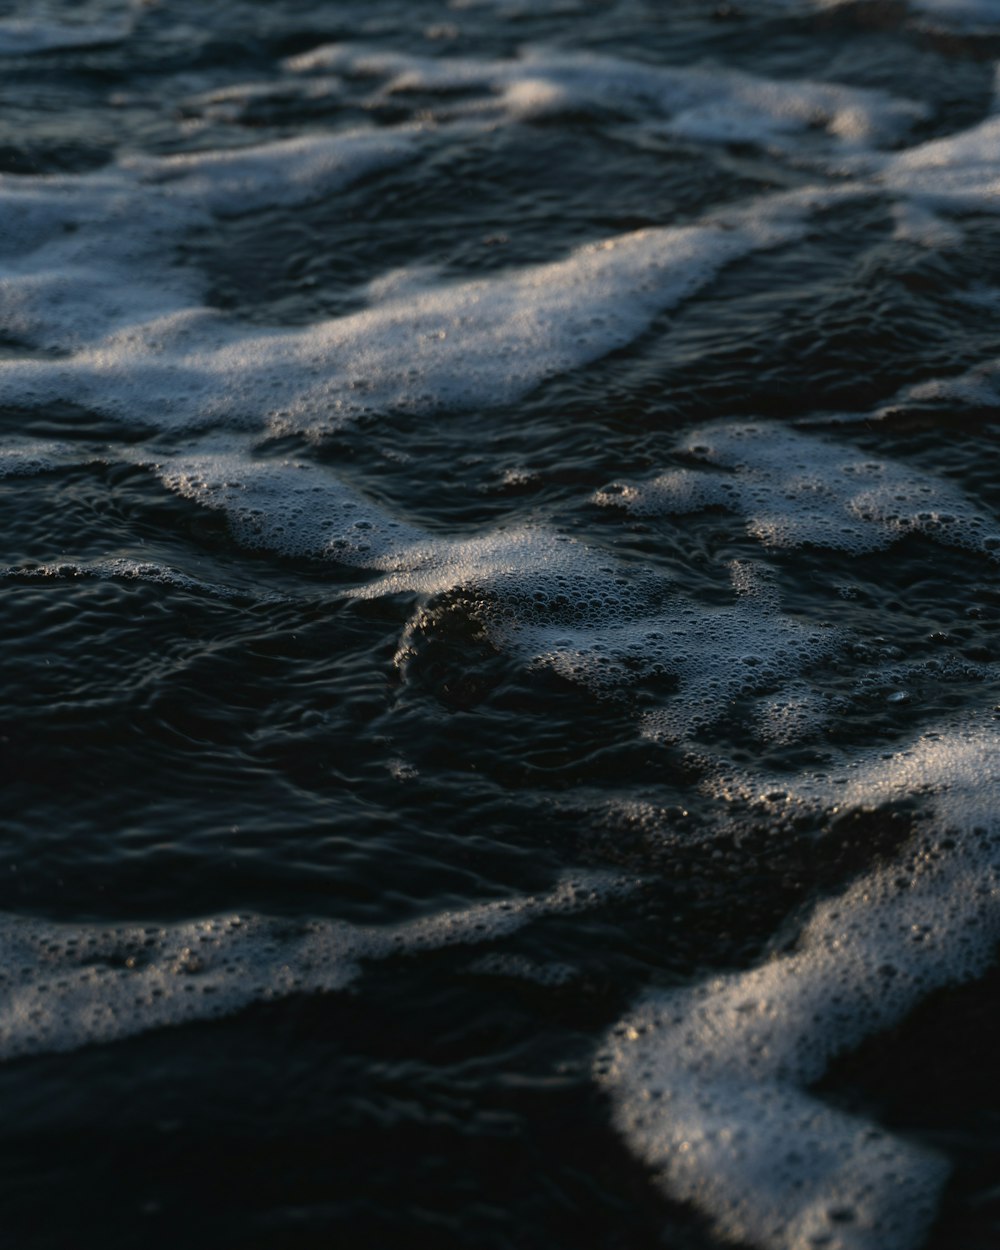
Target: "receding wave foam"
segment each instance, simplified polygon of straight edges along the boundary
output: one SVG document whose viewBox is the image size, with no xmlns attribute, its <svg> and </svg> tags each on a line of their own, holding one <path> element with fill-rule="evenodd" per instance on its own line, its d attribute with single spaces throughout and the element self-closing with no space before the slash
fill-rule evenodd
<svg viewBox="0 0 1000 1250">
<path fill-rule="evenodd" d="M 823 726 L 833 711 L 810 670 L 845 650 L 843 634 L 787 609 L 761 568 L 730 561 L 731 598 L 706 600 L 648 568 L 537 521 L 445 534 L 403 520 L 314 460 L 277 458 L 261 434 L 323 434 L 357 418 L 404 412 L 412 429 L 443 409 L 475 416 L 638 339 L 659 315 L 702 291 L 729 264 L 802 240 L 815 213 L 861 197 L 890 203 L 898 243 L 959 249 L 963 213 L 995 213 L 1000 202 L 1000 125 L 994 115 L 958 133 L 893 152 L 930 110 L 884 92 L 705 68 L 667 68 L 588 54 L 526 48 L 518 59 L 424 58 L 333 45 L 287 61 L 277 82 L 228 85 L 189 100 L 214 126 L 282 97 L 337 110 L 360 80 L 371 79 L 366 105 L 413 120 L 216 151 L 122 158 L 82 176 L 0 177 L 0 401 L 14 411 L 70 403 L 110 417 L 132 432 L 199 430 L 203 442 L 119 452 L 121 459 L 151 467 L 171 492 L 223 516 L 241 545 L 339 564 L 358 574 L 333 592 L 361 599 L 409 593 L 419 598 L 395 657 L 405 676 L 441 604 L 459 599 L 498 649 L 605 696 L 634 697 L 647 739 L 684 743 L 722 722 L 738 699 L 758 740 L 791 747 Z M 720 1235 L 776 1249 L 902 1250 L 917 1243 L 946 1169 L 935 1156 L 823 1104 L 807 1092 L 832 1057 L 898 1020 L 931 988 L 980 974 L 1000 934 L 996 723 L 986 717 L 943 723 L 894 753 L 848 752 L 827 775 L 717 775 L 707 788 L 714 832 L 734 806 L 768 804 L 817 815 L 901 802 L 919 807 L 915 838 L 899 860 L 817 906 L 794 948 L 755 968 L 692 988 L 651 992 L 620 1026 L 599 1066 L 621 1132 L 674 1198 L 700 1204 Z M 584 112 L 583 128 L 641 140 L 687 158 L 708 143 L 712 161 L 775 187 L 809 169 L 830 182 L 571 248 L 557 238 L 548 262 L 452 280 L 416 257 L 358 289 L 354 312 L 299 328 L 249 326 L 206 305 L 207 279 L 178 258 L 191 233 L 220 230 L 219 220 L 307 204 L 434 153 L 439 140 L 525 137 L 521 122 L 557 123 Z M 73 1048 L 236 1011 L 257 1001 L 346 987 L 365 961 L 452 943 L 495 940 L 534 917 L 580 906 L 618 886 L 579 878 L 538 899 L 511 899 L 387 928 L 233 915 L 159 926 L 64 925 L 11 916 L 0 918 L 0 1058 Z M 598 502 L 650 518 L 720 506 L 765 547 L 875 552 L 914 532 L 997 556 L 998 522 L 939 476 L 769 422 L 709 424 L 677 442 L 684 467 L 599 493 Z M 241 595 L 153 561 L 116 556 L 0 570 L 15 576 L 143 578 L 210 595 Z M 111 29 L 50 27 L 0 22 L 0 54 L 52 51 L 103 41 Z M 992 362 L 952 380 L 919 384 L 902 398 L 997 403 L 999 367 Z M 11 437 L 0 451 L 0 477 L 45 472 L 90 452 Z M 998 6 L 985 0 L 913 0 L 908 11 L 961 25 L 995 22 Z M 472 965 L 479 974 L 569 984 L 573 970 L 500 954 Z M 891 682 L 897 693 L 938 660 L 860 673 L 854 694 Z M 416 776 L 404 758 L 385 761 L 398 782 Z M 954 660 L 961 681 L 993 672 Z M 602 203 L 593 220 L 623 222 Z"/>
<path fill-rule="evenodd" d="M 111 1042 L 157 1028 L 216 1018 L 242 1010 L 250 1004 L 294 995 L 342 990 L 359 975 L 362 962 L 453 945 L 495 941 L 541 916 L 578 910 L 628 888 L 621 880 L 594 874 L 565 879 L 550 894 L 518 897 L 439 913 L 408 923 L 379 927 L 332 921 L 277 920 L 257 915 L 225 915 L 159 927 L 61 924 L 17 916 L 0 916 L 0 986 L 4 991 L 0 1014 L 0 1060 L 53 1051 L 69 1051 L 89 1044 Z"/>
<path fill-rule="evenodd" d="M 1000 117 L 990 116 L 977 125 L 957 133 L 903 150 L 886 158 L 880 178 L 883 185 L 896 194 L 912 197 L 930 208 L 955 211 L 997 213 L 1000 208 Z"/>
<path fill-rule="evenodd" d="M 888 460 L 867 456 L 839 443 L 771 423 L 724 423 L 698 428 L 679 442 L 677 451 L 700 466 L 673 470 L 642 484 L 619 484 L 597 494 L 597 502 L 644 516 L 681 514 L 718 506 L 744 517 L 748 532 L 768 546 L 779 548 L 808 544 L 859 553 L 881 550 L 905 534 L 920 533 L 996 556 L 1000 551 L 1000 527 L 994 518 L 940 478 Z"/>
<path fill-rule="evenodd" d="M 274 431 L 327 429 L 364 414 L 394 410 L 427 413 L 438 409 L 503 404 L 519 398 L 548 377 L 585 364 L 635 339 L 657 314 L 691 296 L 728 263 L 799 237 L 810 201 L 781 196 L 707 225 L 644 230 L 580 247 L 560 261 L 473 281 L 406 284 L 405 295 L 393 289 L 374 307 L 300 330 L 248 331 L 203 308 L 183 307 L 178 285 L 129 287 L 133 253 L 149 244 L 112 251 L 112 266 L 126 288 L 126 308 L 90 268 L 37 272 L 1 287 L 15 330 L 50 344 L 78 320 L 88 325 L 82 301 L 98 302 L 98 317 L 114 331 L 62 360 L 32 358 L 5 362 L 0 373 L 0 399 L 31 408 L 64 399 L 135 425 L 269 428 Z M 44 327 L 55 284 L 62 292 L 55 326 Z M 63 266 L 68 260 L 59 246 L 54 259 Z M 175 305 L 150 318 L 156 306 Z"/>
<path fill-rule="evenodd" d="M 637 617 L 631 605 L 620 601 L 610 613 L 606 608 L 601 620 L 573 628 L 565 623 L 519 624 L 514 634 L 517 644 L 538 663 L 605 694 L 662 677 L 675 679 L 678 689 L 654 709 L 643 712 L 643 735 L 658 741 L 681 740 L 725 718 L 735 697 L 781 687 L 814 664 L 829 656 L 841 641 L 836 631 L 783 614 L 775 591 L 758 569 L 736 562 L 730 569 L 736 599 L 732 606 L 714 607 L 675 595 L 655 612 Z"/>
<path fill-rule="evenodd" d="M 31 476 L 54 468 L 71 454 L 71 450 L 67 445 L 41 440 L 18 440 L 9 442 L 6 446 L 0 448 L 0 478 L 11 476 Z"/>
<path fill-rule="evenodd" d="M 681 739 L 721 719 L 734 696 L 776 689 L 830 654 L 842 641 L 837 631 L 783 614 L 774 587 L 752 566 L 735 563 L 729 568 L 736 602 L 729 607 L 711 607 L 679 594 L 655 576 L 633 569 L 606 552 L 542 526 L 512 528 L 460 539 L 432 535 L 396 519 L 323 468 L 303 461 L 254 460 L 250 454 L 206 454 L 164 462 L 156 467 L 166 486 L 202 505 L 223 511 L 237 541 L 292 556 L 324 558 L 381 574 L 348 592 L 361 599 L 411 592 L 427 596 L 458 593 L 470 599 L 492 642 L 535 667 L 550 669 L 605 696 L 659 678 L 674 679 L 679 689 L 661 706 L 644 714 L 644 732 L 654 740 Z M 428 623 L 421 609 L 404 632 L 396 662 L 405 672 L 416 635 Z"/>
<path fill-rule="evenodd" d="M 379 99 L 440 93 L 447 100 L 437 110 L 440 117 L 499 115 L 522 120 L 569 112 L 607 110 L 641 119 L 645 124 L 693 141 L 779 144 L 821 128 L 840 145 L 859 147 L 894 142 L 929 111 L 922 104 L 896 99 L 883 92 L 816 82 L 767 79 L 718 67 L 710 69 L 668 67 L 585 53 L 562 53 L 527 47 L 518 60 L 482 61 L 454 57 L 434 58 L 380 52 L 350 44 L 325 45 L 290 59 L 287 67 L 299 74 L 331 73 L 380 79 Z"/>
<path fill-rule="evenodd" d="M 656 1170 L 667 1194 L 702 1208 L 720 1236 L 773 1250 L 802 1250 L 819 1244 L 842 1250 L 902 1250 L 919 1244 L 933 1215 L 935 1198 L 948 1169 L 928 1151 L 824 1104 L 806 1092 L 834 1057 L 897 1022 L 934 988 L 979 977 L 991 962 L 1000 933 L 1000 816 L 995 805 L 1000 741 L 996 720 L 976 717 L 935 727 L 895 753 L 857 752 L 824 776 L 731 778 L 715 787 L 718 798 L 743 800 L 784 795 L 790 808 L 847 811 L 918 798 L 921 811 L 913 840 L 902 856 L 816 908 L 792 951 L 747 972 L 718 978 L 694 988 L 651 992 L 615 1029 L 598 1064 L 598 1075 L 613 1099 L 615 1123 L 637 1155 Z"/>
<path fill-rule="evenodd" d="M 0 566 L 0 578 L 68 580 L 80 578 L 98 581 L 126 581 L 155 583 L 225 601 L 244 601 L 248 599 L 260 603 L 288 602 L 287 597 L 257 584 L 250 586 L 237 586 L 208 581 L 155 561 L 139 560 L 125 555 L 87 561 L 60 561 Z"/>
</svg>

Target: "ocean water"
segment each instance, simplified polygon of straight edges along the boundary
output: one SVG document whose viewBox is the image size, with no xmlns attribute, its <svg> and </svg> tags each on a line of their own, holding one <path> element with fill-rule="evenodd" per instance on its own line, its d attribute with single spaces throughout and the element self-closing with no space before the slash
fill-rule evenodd
<svg viewBox="0 0 1000 1250">
<path fill-rule="evenodd" d="M 1000 30 L 998 0 L 285 0 L 53 0 L 0 6 L 0 628 L 4 660 L 0 730 L 0 1229 L 18 1250 L 435 1245 L 473 1250 L 721 1250 L 994 1250 L 1000 1242 L 1000 977 Z"/>
</svg>

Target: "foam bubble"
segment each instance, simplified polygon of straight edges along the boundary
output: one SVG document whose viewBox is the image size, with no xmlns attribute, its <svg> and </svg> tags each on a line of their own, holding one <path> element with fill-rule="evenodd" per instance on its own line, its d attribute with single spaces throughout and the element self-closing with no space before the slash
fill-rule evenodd
<svg viewBox="0 0 1000 1250">
<path fill-rule="evenodd" d="M 406 923 L 380 927 L 319 920 L 281 920 L 255 915 L 225 915 L 155 927 L 143 925 L 71 925 L 9 915 L 0 917 L 0 984 L 5 992 L 0 1009 L 0 1060 L 47 1052 L 72 1050 L 88 1044 L 111 1042 L 153 1029 L 226 1016 L 259 1001 L 342 990 L 359 976 L 362 962 L 453 945 L 496 941 L 541 916 L 575 911 L 630 888 L 626 882 L 599 873 L 563 879 L 549 894 L 518 897 L 451 910 Z"/>
<path fill-rule="evenodd" d="M 579 971 L 571 965 L 553 961 L 541 963 L 516 954 L 496 952 L 477 959 L 469 966 L 468 971 L 476 975 L 518 980 L 547 988 L 562 988 L 579 980 Z"/>
<path fill-rule="evenodd" d="M 756 707 L 756 734 L 764 741 L 787 746 L 802 742 L 822 730 L 829 718 L 830 708 L 827 700 L 817 691 L 802 681 L 789 681 L 779 692 L 759 700 Z"/>
<path fill-rule="evenodd" d="M 654 991 L 616 1028 L 598 1065 L 599 1078 L 612 1094 L 616 1126 L 673 1198 L 700 1206 L 720 1236 L 774 1250 L 801 1250 L 817 1244 L 848 1250 L 903 1250 L 921 1243 L 947 1168 L 934 1154 L 820 1102 L 806 1092 L 834 1057 L 901 1020 L 931 989 L 980 976 L 991 962 L 1000 933 L 1000 816 L 993 797 L 1000 779 L 1000 733 L 993 719 L 976 718 L 939 725 L 891 755 L 858 751 L 821 776 L 728 779 L 717 786 L 718 797 L 749 799 L 784 792 L 788 806 L 840 812 L 920 798 L 915 837 L 900 859 L 863 877 L 841 895 L 818 905 L 793 950 L 744 973 L 721 977 L 688 989 Z"/>
<path fill-rule="evenodd" d="M 942 479 L 891 461 L 871 457 L 832 441 L 766 422 L 742 423 L 724 422 L 697 429 L 678 443 L 678 451 L 699 463 L 700 468 L 671 470 L 644 484 L 620 484 L 599 493 L 595 501 L 643 516 L 679 514 L 717 506 L 745 517 L 748 532 L 769 547 L 785 548 L 808 544 L 860 553 L 884 549 L 904 534 L 917 532 L 994 556 L 1000 548 L 1000 531 L 993 518 Z"/>
</svg>

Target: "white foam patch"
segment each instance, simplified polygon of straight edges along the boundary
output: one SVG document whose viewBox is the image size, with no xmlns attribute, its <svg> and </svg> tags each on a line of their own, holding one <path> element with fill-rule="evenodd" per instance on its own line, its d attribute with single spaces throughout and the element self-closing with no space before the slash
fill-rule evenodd
<svg viewBox="0 0 1000 1250">
<path fill-rule="evenodd" d="M 517 60 L 485 61 L 453 57 L 435 58 L 373 51 L 350 44 L 325 45 L 290 59 L 285 65 L 296 73 L 333 73 L 381 79 L 381 98 L 436 93 L 451 97 L 439 108 L 441 118 L 498 115 L 521 120 L 561 113 L 600 110 L 629 115 L 677 136 L 700 142 L 740 142 L 770 145 L 821 129 L 841 146 L 864 147 L 894 142 L 929 112 L 924 104 L 893 98 L 884 92 L 809 81 L 767 79 L 721 67 L 665 67 L 587 53 L 561 53 L 528 46 Z"/>
<path fill-rule="evenodd" d="M 945 220 L 925 204 L 915 201 L 901 201 L 893 206 L 893 215 L 895 223 L 894 238 L 902 242 L 914 244 L 932 250 L 948 250 L 960 246 L 965 236 L 961 228 L 953 222 Z"/>
<path fill-rule="evenodd" d="M 154 204 L 147 213 L 127 180 L 111 171 L 77 178 L 61 177 L 41 178 L 0 175 L 0 311 L 6 334 L 34 347 L 64 351 L 100 338 L 121 326 L 135 324 L 172 307 L 183 306 L 189 297 L 190 280 L 166 271 L 158 254 L 175 229 Z M 15 361 L 0 362 L 0 388 Z M 153 274 L 142 277 L 147 264 Z"/>
<path fill-rule="evenodd" d="M 875 419 L 891 416 L 895 411 L 910 404 L 921 404 L 929 402 L 955 402 L 975 407 L 991 408 L 1000 403 L 1000 361 L 990 361 L 950 378 L 933 378 L 906 388 L 873 414 Z"/>
<path fill-rule="evenodd" d="M 74 561 L 57 561 L 17 565 L 0 566 L 0 578 L 70 579 L 85 578 L 100 581 L 141 581 L 159 584 L 225 601 L 244 601 L 248 599 L 258 603 L 288 603 L 288 597 L 261 587 L 258 582 L 243 587 L 228 585 L 196 577 L 156 561 L 140 560 L 127 556 L 113 556 L 84 562 Z"/>
<path fill-rule="evenodd" d="M 393 518 L 318 464 L 297 460 L 254 460 L 248 452 L 232 451 L 183 455 L 153 465 L 167 488 L 206 507 L 222 511 L 235 538 L 245 546 L 263 548 L 293 557 L 334 558 L 337 562 L 375 569 L 393 567 L 405 559 L 404 554 L 430 541 L 424 533 Z"/>
<path fill-rule="evenodd" d="M 298 204 L 335 191 L 370 174 L 399 164 L 415 156 L 424 130 L 418 127 L 400 127 L 383 130 L 369 129 L 303 136 L 261 145 L 230 150 L 186 153 L 165 157 L 134 157 L 123 160 L 122 170 L 136 172 L 144 182 L 155 184 L 173 198 L 181 197 L 219 216 L 239 215 L 260 209 Z"/>
<path fill-rule="evenodd" d="M 805 682 L 789 681 L 778 693 L 759 699 L 756 709 L 756 735 L 764 741 L 787 746 L 802 742 L 814 736 L 824 728 L 829 720 L 830 708 L 828 700 Z"/>
<path fill-rule="evenodd" d="M 370 129 L 311 136 L 222 152 L 200 152 L 160 158 L 130 157 L 93 175 L 40 177 L 0 175 L 0 315 L 7 334 L 33 347 L 84 354 L 75 364 L 84 372 L 155 368 L 157 362 L 142 359 L 170 348 L 176 352 L 184 335 L 206 338 L 218 348 L 239 339 L 238 328 L 201 307 L 203 280 L 195 271 L 177 264 L 177 249 L 190 236 L 216 219 L 276 205 L 287 206 L 330 195 L 374 173 L 413 159 L 419 150 L 421 130 L 412 128 Z M 37 403 L 65 394 L 65 382 L 58 373 L 47 379 L 44 361 L 37 361 L 25 402 Z M 15 387 L 16 361 L 0 362 L 0 395 Z"/>
<path fill-rule="evenodd" d="M 990 665 L 978 663 L 963 656 L 945 655 L 922 661 L 899 664 L 883 664 L 879 667 L 862 671 L 853 682 L 852 695 L 869 702 L 877 700 L 889 705 L 907 704 L 916 699 L 920 691 L 929 684 L 952 683 L 987 682 L 995 675 Z M 903 654 L 898 648 L 886 647 L 881 658 L 893 658 Z"/>
<path fill-rule="evenodd" d="M 732 698 L 749 693 L 774 691 L 833 652 L 843 641 L 835 630 L 783 614 L 775 591 L 759 571 L 742 563 L 730 566 L 735 603 L 717 608 L 668 592 L 661 578 L 622 563 L 609 553 L 542 526 L 522 526 L 461 539 L 431 534 L 395 518 L 321 466 L 305 461 L 254 459 L 251 453 L 206 453 L 173 459 L 154 466 L 167 487 L 203 506 L 222 511 L 237 541 L 286 555 L 328 559 L 381 574 L 345 592 L 358 599 L 413 592 L 425 597 L 459 593 L 471 601 L 491 643 L 537 668 L 548 668 L 605 696 L 660 676 L 675 679 L 680 688 L 665 705 L 644 714 L 643 731 L 656 740 L 681 739 L 725 716 Z M 404 674 L 416 648 L 416 636 L 431 620 L 421 607 L 404 632 L 395 660 Z M 822 700 L 799 696 L 800 721 L 810 707 L 818 724 Z"/>
<path fill-rule="evenodd" d="M 129 308 L 121 310 L 117 288 L 104 311 L 106 324 L 127 326 L 63 360 L 11 360 L 0 365 L 0 400 L 28 407 L 64 399 L 135 425 L 261 427 L 280 432 L 326 430 L 366 413 L 394 410 L 426 413 L 439 409 L 504 404 L 523 396 L 546 378 L 581 366 L 636 338 L 658 313 L 679 303 L 709 282 L 723 265 L 798 237 L 812 203 L 804 197 L 778 197 L 706 225 L 640 231 L 577 248 L 563 260 L 477 280 L 413 287 L 369 309 L 299 330 L 248 331 L 202 309 L 182 309 L 136 325 L 136 312 L 147 303 L 172 297 L 148 286 L 125 287 Z M 59 327 L 75 321 L 88 281 L 84 272 L 67 304 L 55 313 Z M 32 306 L 40 316 L 50 316 L 52 289 L 49 285 Z M 26 335 L 32 330 L 22 312 L 19 324 Z"/>
<path fill-rule="evenodd" d="M 730 715 L 732 700 L 748 694 L 780 691 L 790 699 L 797 698 L 798 716 L 815 730 L 825 717 L 823 699 L 815 692 L 804 698 L 798 676 L 833 653 L 844 641 L 836 630 L 782 613 L 776 594 L 760 572 L 751 566 L 733 563 L 732 574 L 737 596 L 732 607 L 689 606 L 678 617 L 663 615 L 658 628 L 635 640 L 635 653 L 654 656 L 660 670 L 677 676 L 680 690 L 665 705 L 642 715 L 643 735 L 656 741 L 682 740 Z M 759 724 L 764 736 L 777 736 L 777 720 L 765 717 Z"/>
<path fill-rule="evenodd" d="M 543 526 L 525 526 L 459 538 L 436 535 L 401 521 L 319 464 L 300 460 L 255 459 L 251 450 L 190 452 L 150 465 L 168 488 L 200 505 L 222 512 L 237 542 L 288 556 L 326 559 L 379 574 L 378 578 L 344 592 L 356 598 L 375 598 L 407 592 L 430 596 L 459 591 L 475 597 L 491 617 L 496 641 L 517 642 L 512 632 L 517 620 L 557 615 L 563 620 L 597 622 L 615 612 L 636 613 L 654 591 L 654 578 L 626 568 L 608 554 Z"/>
<path fill-rule="evenodd" d="M 947 1166 L 916 1144 L 885 1134 L 871 1123 L 829 1107 L 806 1092 L 835 1056 L 899 1022 L 933 989 L 980 976 L 991 963 L 1000 934 L 1000 732 L 994 719 L 973 719 L 939 726 L 893 754 L 860 751 L 827 775 L 747 779 L 718 786 L 718 797 L 752 799 L 785 794 L 787 806 L 840 812 L 916 800 L 920 808 L 914 840 L 902 856 L 816 908 L 793 950 L 744 973 L 720 977 L 697 987 L 653 992 L 616 1028 L 598 1065 L 599 1078 L 612 1096 L 616 1126 L 672 1198 L 699 1206 L 722 1237 L 773 1250 L 803 1250 L 820 1244 L 838 1250 L 909 1250 L 922 1243 Z"/>
<path fill-rule="evenodd" d="M 323 100 L 341 96 L 343 92 L 343 81 L 333 76 L 312 79 L 304 83 L 299 79 L 264 82 L 235 83 L 186 97 L 181 103 L 189 128 L 195 128 L 194 118 L 219 123 L 238 123 L 246 121 L 249 113 L 258 118 L 287 104 Z"/>
<path fill-rule="evenodd" d="M 7 477 L 31 476 L 51 470 L 64 462 L 73 450 L 68 445 L 41 440 L 19 440 L 0 447 L 0 479 Z"/>
<path fill-rule="evenodd" d="M 671 470 L 644 484 L 619 484 L 597 494 L 596 502 L 646 516 L 681 514 L 718 506 L 744 517 L 748 532 L 769 547 L 786 548 L 809 544 L 860 553 L 882 550 L 905 534 L 920 533 L 995 556 L 1000 552 L 1000 527 L 988 511 L 975 505 L 945 480 L 889 460 L 867 456 L 843 444 L 769 423 L 724 422 L 697 429 L 679 442 L 678 451 L 698 462 L 700 468 Z"/>
<path fill-rule="evenodd" d="M 979 124 L 961 132 L 912 147 L 886 158 L 880 177 L 881 183 L 893 194 L 909 196 L 930 210 L 995 213 L 1000 211 L 1000 117 L 992 115 Z"/>
<path fill-rule="evenodd" d="M 0 1059 L 76 1049 L 89 1044 L 112 1042 L 154 1029 L 223 1017 L 262 1001 L 342 990 L 357 978 L 365 961 L 456 945 L 497 941 L 538 917 L 579 910 L 631 888 L 627 882 L 599 873 L 563 879 L 549 894 L 519 897 L 442 912 L 417 921 L 380 927 L 321 920 L 279 920 L 256 915 L 226 915 L 156 927 L 124 925 L 110 926 L 62 924 L 10 915 L 0 917 Z"/>
</svg>

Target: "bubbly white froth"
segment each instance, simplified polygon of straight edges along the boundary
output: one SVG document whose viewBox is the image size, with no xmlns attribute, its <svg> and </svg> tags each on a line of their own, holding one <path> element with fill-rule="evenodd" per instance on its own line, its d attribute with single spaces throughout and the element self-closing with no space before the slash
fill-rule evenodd
<svg viewBox="0 0 1000 1250">
<path fill-rule="evenodd" d="M 0 478 L 11 476 L 30 476 L 52 469 L 71 453 L 72 449 L 66 445 L 42 440 L 11 440 L 6 446 L 0 447 Z"/>
<path fill-rule="evenodd" d="M 859 751 L 827 775 L 732 779 L 716 788 L 720 798 L 786 795 L 785 803 L 830 812 L 875 807 L 920 796 L 916 835 L 902 856 L 817 907 L 792 951 L 756 968 L 687 989 L 653 992 L 613 1031 L 598 1072 L 613 1099 L 616 1124 L 636 1153 L 656 1170 L 666 1191 L 676 1199 L 697 1204 L 722 1236 L 772 1250 L 802 1250 L 819 1243 L 840 1250 L 898 1250 L 918 1244 L 931 1218 L 946 1165 L 926 1151 L 824 1104 L 806 1093 L 834 1057 L 902 1019 L 931 989 L 980 976 L 991 961 L 1000 932 L 1000 817 L 994 800 L 1000 777 L 1000 737 L 995 720 L 984 718 L 938 726 L 891 755 Z"/>
<path fill-rule="evenodd" d="M 892 461 L 863 455 L 850 447 L 772 423 L 724 423 L 695 430 L 678 443 L 678 451 L 700 464 L 698 468 L 672 470 L 644 484 L 617 485 L 598 494 L 597 502 L 645 516 L 680 514 L 718 506 L 744 517 L 748 532 L 769 547 L 784 548 L 808 544 L 860 553 L 884 549 L 904 534 L 920 533 L 979 551 L 1000 553 L 1000 527 L 988 511 L 975 505 L 944 480 Z"/>
<path fill-rule="evenodd" d="M 166 157 L 133 157 L 122 161 L 122 169 L 136 172 L 144 182 L 158 185 L 173 198 L 181 197 L 220 216 L 240 215 L 263 208 L 296 204 L 334 191 L 372 173 L 398 164 L 417 154 L 421 129 L 400 127 L 389 131 L 362 130 L 323 135 L 308 135 L 262 145 L 231 150 L 187 153 Z"/>
<path fill-rule="evenodd" d="M 568 112 L 599 109 L 633 116 L 679 137 L 704 142 L 744 142 L 779 146 L 820 126 L 841 146 L 876 145 L 896 140 L 928 112 L 922 104 L 895 99 L 882 92 L 808 81 L 767 79 L 722 68 L 665 67 L 586 53 L 562 53 L 528 46 L 517 60 L 483 60 L 423 57 L 373 51 L 350 44 L 325 45 L 290 59 L 287 65 L 295 73 L 364 75 L 380 81 L 380 96 L 397 98 L 417 93 L 440 93 L 447 99 L 439 108 L 439 116 L 503 116 L 521 120 Z"/>
<path fill-rule="evenodd" d="M 68 370 L 93 374 L 92 391 L 98 391 L 101 376 L 122 372 L 122 389 L 128 393 L 128 372 L 154 370 L 166 350 L 178 351 L 183 341 L 204 336 L 219 349 L 240 339 L 239 329 L 201 306 L 202 282 L 195 273 L 176 264 L 176 251 L 185 238 L 220 216 L 236 215 L 274 204 L 290 205 L 329 195 L 373 173 L 413 158 L 420 132 L 408 127 L 386 133 L 368 129 L 301 138 L 224 152 L 195 153 L 163 158 L 127 158 L 93 175 L 37 177 L 0 175 L 0 314 L 6 333 L 30 346 L 76 353 L 60 372 L 52 362 L 35 361 L 32 376 L 19 388 L 15 362 L 0 366 L 0 396 L 33 406 L 66 396 Z M 152 390 L 161 407 L 176 408 L 185 395 L 183 378 L 173 396 Z M 144 416 L 135 401 L 126 411 L 139 423 Z M 135 375 L 132 393 L 143 385 Z"/>
<path fill-rule="evenodd" d="M 898 152 L 887 159 L 881 177 L 882 184 L 895 193 L 914 197 L 923 203 L 942 210 L 1000 212 L 1000 117 L 994 116 L 969 129 Z"/>
<path fill-rule="evenodd" d="M 659 579 L 630 568 L 608 553 L 541 526 L 499 530 L 468 538 L 433 536 L 395 518 L 318 465 L 297 461 L 254 460 L 249 453 L 205 454 L 174 459 L 155 467 L 167 486 L 198 503 L 223 512 L 235 537 L 242 543 L 289 555 L 328 559 L 381 574 L 376 580 L 350 589 L 360 599 L 411 592 L 426 596 L 460 593 L 471 601 L 491 641 L 535 667 L 551 669 L 604 695 L 659 677 L 675 678 L 680 689 L 643 719 L 644 733 L 657 740 L 681 739 L 723 718 L 733 697 L 776 688 L 828 655 L 842 642 L 836 631 L 782 614 L 775 591 L 755 568 L 735 563 L 731 568 L 735 602 L 729 607 L 710 607 L 668 592 Z M 396 658 L 404 673 L 425 617 L 421 608 L 404 632 Z M 761 721 L 765 737 L 780 737 L 775 713 Z M 818 695 L 798 703 L 801 719 L 808 704 L 820 714 Z"/>
<path fill-rule="evenodd" d="M 974 407 L 992 408 L 1000 401 L 1000 360 L 984 363 L 952 378 L 933 378 L 906 388 L 898 394 L 875 415 L 881 418 L 909 404 L 933 401 L 954 401 Z"/>
<path fill-rule="evenodd" d="M 166 486 L 183 496 L 224 513 L 234 537 L 245 546 L 269 549 L 289 556 L 330 557 L 340 562 L 374 569 L 394 564 L 403 552 L 426 541 L 423 533 L 392 518 L 320 466 L 304 461 L 255 460 L 246 452 L 227 451 L 174 457 L 155 466 Z"/>
<path fill-rule="evenodd" d="M 805 211 L 786 199 L 722 223 L 641 231 L 578 248 L 563 260 L 482 279 L 421 286 L 417 282 L 365 310 L 298 330 L 248 331 L 205 309 L 181 307 L 149 319 L 157 301 L 181 304 L 181 293 L 126 286 L 124 310 L 117 291 L 100 311 L 112 333 L 63 360 L 28 359 L 6 363 L 0 373 L 0 398 L 27 407 L 67 399 L 118 419 L 164 427 L 217 426 L 304 430 L 329 428 L 366 413 L 404 410 L 414 412 L 512 402 L 550 376 L 581 366 L 635 339 L 658 313 L 677 304 L 707 283 L 723 265 L 798 236 Z M 50 342 L 66 330 L 95 275 L 84 267 L 73 285 L 49 272 L 11 279 L 0 287 L 0 297 L 19 332 Z M 39 325 L 49 314 L 53 282 L 59 282 L 64 298 L 49 334 Z M 96 284 L 97 299 L 101 300 L 106 285 Z"/>
<path fill-rule="evenodd" d="M 642 714 L 643 735 L 658 741 L 681 740 L 725 718 L 736 696 L 783 686 L 790 679 L 831 653 L 840 641 L 835 631 L 782 614 L 775 592 L 757 569 L 735 563 L 731 569 L 736 601 L 731 606 L 713 607 L 677 596 L 655 611 L 637 617 L 632 605 L 620 601 L 610 613 L 606 608 L 599 621 L 573 626 L 565 623 L 523 624 L 512 631 L 516 643 L 539 664 L 605 693 L 664 676 L 676 679 L 678 689 L 658 707 Z"/>
<path fill-rule="evenodd" d="M 610 876 L 586 875 L 563 881 L 547 895 L 517 897 L 439 913 L 408 923 L 379 927 L 332 921 L 279 920 L 256 915 L 226 915 L 156 927 L 131 925 L 101 926 L 57 923 L 11 915 L 0 917 L 0 1060 L 120 1040 L 148 1030 L 230 1015 L 256 1002 L 343 989 L 357 977 L 364 961 L 448 946 L 496 941 L 539 916 L 577 910 L 629 887 Z"/>
</svg>

